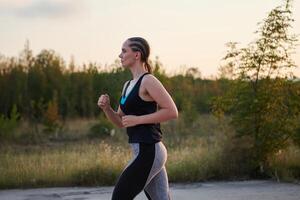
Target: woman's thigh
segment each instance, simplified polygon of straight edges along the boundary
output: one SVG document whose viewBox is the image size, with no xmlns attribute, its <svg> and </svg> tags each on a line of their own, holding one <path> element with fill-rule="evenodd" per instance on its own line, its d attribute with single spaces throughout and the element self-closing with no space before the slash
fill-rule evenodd
<svg viewBox="0 0 300 200">
<path fill-rule="evenodd" d="M 147 181 L 155 159 L 155 144 L 151 145 L 147 144 L 138 144 L 138 154 L 134 160 L 130 163 L 122 173 L 114 189 L 112 199 L 115 200 L 131 200 L 143 190 L 145 186 Z"/>
</svg>

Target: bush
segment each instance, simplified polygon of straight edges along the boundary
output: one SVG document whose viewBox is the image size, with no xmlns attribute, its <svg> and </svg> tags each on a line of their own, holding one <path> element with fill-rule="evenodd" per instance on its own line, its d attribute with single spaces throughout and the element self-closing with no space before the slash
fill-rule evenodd
<svg viewBox="0 0 300 200">
<path fill-rule="evenodd" d="M 99 122 L 91 127 L 88 134 L 88 137 L 93 138 L 103 138 L 113 136 L 113 126 L 105 117 L 101 115 L 100 118 Z"/>
<path fill-rule="evenodd" d="M 11 112 L 10 117 L 7 117 L 3 115 L 0 115 L 0 138 L 3 139 L 10 139 L 14 138 L 14 130 L 17 128 L 18 124 L 18 120 L 20 115 L 19 114 L 17 111 L 17 110 L 16 106 L 14 106 Z"/>
</svg>

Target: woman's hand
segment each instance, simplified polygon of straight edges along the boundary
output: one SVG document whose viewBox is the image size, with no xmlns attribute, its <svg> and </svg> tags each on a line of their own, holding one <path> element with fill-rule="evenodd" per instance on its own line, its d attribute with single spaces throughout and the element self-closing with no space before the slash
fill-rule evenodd
<svg viewBox="0 0 300 200">
<path fill-rule="evenodd" d="M 122 117 L 122 125 L 125 127 L 130 127 L 140 124 L 139 118 L 140 120 L 139 116 L 131 115 L 126 115 Z"/>
<path fill-rule="evenodd" d="M 103 110 L 108 110 L 106 109 L 110 108 L 110 99 L 108 94 L 104 94 L 99 97 L 97 105 Z"/>
</svg>

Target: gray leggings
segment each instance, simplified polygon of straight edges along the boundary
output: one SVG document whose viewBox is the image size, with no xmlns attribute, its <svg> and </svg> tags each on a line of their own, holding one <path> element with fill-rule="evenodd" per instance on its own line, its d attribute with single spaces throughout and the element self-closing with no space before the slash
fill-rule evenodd
<svg viewBox="0 0 300 200">
<path fill-rule="evenodd" d="M 144 191 L 148 199 L 153 200 L 169 200 L 169 190 L 168 179 L 166 170 L 165 165 L 167 158 L 167 151 L 165 147 L 162 142 L 159 142 L 154 144 L 134 143 L 130 144 L 132 148 L 133 154 L 133 159 L 129 163 L 122 173 L 114 189 L 112 199 L 115 200 L 131 200 L 142 191 Z"/>
</svg>

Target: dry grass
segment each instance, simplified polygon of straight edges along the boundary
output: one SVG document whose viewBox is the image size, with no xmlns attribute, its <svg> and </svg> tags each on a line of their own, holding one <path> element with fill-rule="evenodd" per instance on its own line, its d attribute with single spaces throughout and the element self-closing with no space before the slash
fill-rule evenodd
<svg viewBox="0 0 300 200">
<path fill-rule="evenodd" d="M 13 188 L 36 187 L 88 185 L 113 185 L 121 172 L 131 157 L 130 147 L 127 144 L 127 138 L 123 130 L 118 130 L 115 136 L 101 140 L 97 139 L 91 140 L 84 139 L 91 125 L 96 124 L 96 120 L 81 120 L 67 121 L 64 128 L 69 137 L 80 138 L 75 141 L 63 141 L 51 143 L 44 143 L 41 145 L 8 145 L 0 147 L 0 188 Z M 163 125 L 164 135 L 164 141 L 168 150 L 168 156 L 167 169 L 170 182 L 186 182 L 201 181 L 213 179 L 219 179 L 238 178 L 250 172 L 247 167 L 247 163 L 243 162 L 244 156 L 243 151 L 239 151 L 234 148 L 235 145 L 243 146 L 247 145 L 247 140 L 243 143 L 239 142 L 234 143 L 230 138 L 233 135 L 232 130 L 226 123 L 221 124 L 212 117 L 208 115 L 203 115 L 196 119 L 192 125 L 186 126 L 180 121 L 177 123 L 171 122 Z M 280 153 L 270 160 L 270 169 L 271 176 L 276 177 L 281 180 L 290 180 L 296 178 L 300 179 L 300 150 L 295 147 L 290 147 L 289 149 Z"/>
<path fill-rule="evenodd" d="M 106 142 L 100 142 L 98 143 L 85 143 L 74 145 L 60 146 L 55 148 L 51 147 L 44 147 L 27 149 L 27 152 L 23 150 L 8 149 L 4 152 L 0 153 L 0 188 L 31 187 L 56 186 L 85 185 L 113 185 L 121 171 L 130 159 L 131 155 L 128 145 Z M 216 167 L 218 155 L 215 149 L 209 149 L 203 141 L 194 139 L 186 140 L 180 145 L 175 148 L 168 149 L 168 160 L 167 169 L 170 176 L 170 181 L 174 182 L 185 181 L 192 181 L 209 179 L 211 174 L 210 171 Z"/>
<path fill-rule="evenodd" d="M 97 144 L 87 143 L 74 146 L 60 147 L 58 149 L 46 148 L 35 149 L 28 152 L 16 152 L 13 150 L 9 150 L 4 153 L 0 153 L 0 188 L 23 187 L 59 186 L 68 185 L 81 185 L 98 184 L 102 185 L 113 184 L 117 176 L 125 165 L 130 156 L 128 149 L 115 146 L 102 142 Z"/>
<path fill-rule="evenodd" d="M 269 159 L 270 165 L 269 174 L 278 181 L 284 180 L 282 181 L 294 181 L 298 182 L 300 179 L 300 149 L 294 146 L 290 146 L 290 147 L 284 150 L 281 150 L 275 155 Z"/>
</svg>

